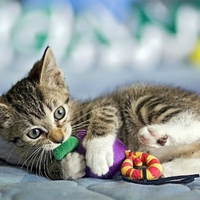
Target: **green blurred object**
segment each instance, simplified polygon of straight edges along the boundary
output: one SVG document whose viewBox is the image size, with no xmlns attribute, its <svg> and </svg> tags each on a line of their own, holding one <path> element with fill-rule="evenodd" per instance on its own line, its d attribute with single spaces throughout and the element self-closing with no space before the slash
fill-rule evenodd
<svg viewBox="0 0 200 200">
<path fill-rule="evenodd" d="M 54 155 L 57 160 L 62 160 L 67 154 L 71 152 L 77 148 L 79 144 L 79 140 L 76 137 L 72 136 L 70 137 L 69 138 L 69 139 L 63 143 L 58 147 L 55 149 L 54 150 Z"/>
</svg>

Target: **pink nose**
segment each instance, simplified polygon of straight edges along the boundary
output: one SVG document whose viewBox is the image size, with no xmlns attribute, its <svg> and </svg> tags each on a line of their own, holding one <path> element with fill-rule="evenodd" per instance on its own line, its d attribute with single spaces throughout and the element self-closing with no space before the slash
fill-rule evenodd
<svg viewBox="0 0 200 200">
<path fill-rule="evenodd" d="M 60 129 L 55 129 L 57 130 L 53 130 L 50 136 L 50 140 L 55 143 L 62 143 L 64 140 L 64 132 Z"/>
</svg>

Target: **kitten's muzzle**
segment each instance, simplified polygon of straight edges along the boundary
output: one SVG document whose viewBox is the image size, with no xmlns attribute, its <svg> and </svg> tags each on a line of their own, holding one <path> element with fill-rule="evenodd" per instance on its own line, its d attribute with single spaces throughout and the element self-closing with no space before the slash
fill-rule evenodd
<svg viewBox="0 0 200 200">
<path fill-rule="evenodd" d="M 61 129 L 57 129 L 53 131 L 52 132 L 50 136 L 50 140 L 54 143 L 59 144 L 63 142 L 64 140 L 64 133 Z"/>
</svg>

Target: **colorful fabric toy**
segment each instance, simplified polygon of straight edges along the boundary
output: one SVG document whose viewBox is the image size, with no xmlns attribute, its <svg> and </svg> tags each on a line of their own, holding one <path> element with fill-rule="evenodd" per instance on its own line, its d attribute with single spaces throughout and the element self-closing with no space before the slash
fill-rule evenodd
<svg viewBox="0 0 200 200">
<path fill-rule="evenodd" d="M 122 175 L 123 175 L 130 178 L 131 179 L 135 179 L 139 180 L 143 179 L 152 180 L 160 178 L 160 177 L 162 174 L 163 168 L 158 159 L 152 155 L 142 152 L 137 152 L 125 151 L 126 157 L 125 161 L 122 163 L 121 170 Z M 147 166 L 143 169 L 137 169 L 132 167 L 134 166 L 138 167 Z M 143 176 L 146 174 L 146 177 Z M 145 173 L 144 171 L 145 169 Z"/>
<path fill-rule="evenodd" d="M 118 139 L 116 139 L 114 145 L 113 149 L 114 153 L 114 163 L 109 169 L 108 173 L 102 176 L 97 176 L 96 174 L 92 173 L 88 166 L 87 168 L 86 166 L 86 177 L 105 178 L 111 178 L 121 173 L 122 175 L 127 177 L 130 179 L 134 179 L 141 180 L 145 178 L 149 180 L 158 179 L 162 174 L 162 166 L 159 161 L 158 159 L 151 155 L 145 153 L 139 152 L 134 152 L 128 151 L 128 150 L 125 144 L 123 143 Z M 86 152 L 83 146 L 82 147 L 82 142 L 86 134 L 86 130 L 82 130 L 77 133 L 76 137 L 72 136 L 69 139 L 54 150 L 54 155 L 56 159 L 60 160 L 64 158 L 68 153 L 72 151 L 76 151 L 83 155 L 85 155 Z M 132 166 L 141 167 L 143 166 L 143 169 L 136 169 Z M 144 177 L 144 172 L 146 175 L 146 177 Z"/>
</svg>

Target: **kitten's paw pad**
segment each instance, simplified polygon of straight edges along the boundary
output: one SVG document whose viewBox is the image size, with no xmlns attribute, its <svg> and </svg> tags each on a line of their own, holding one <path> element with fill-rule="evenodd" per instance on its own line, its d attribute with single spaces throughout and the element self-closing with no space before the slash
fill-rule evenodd
<svg viewBox="0 0 200 200">
<path fill-rule="evenodd" d="M 140 129 L 138 133 L 138 137 L 140 142 L 145 145 L 152 147 L 157 147 L 164 146 L 166 144 L 168 137 L 165 133 L 165 131 L 161 127 L 154 125 L 150 126 L 146 126 Z"/>
<path fill-rule="evenodd" d="M 81 178 L 85 175 L 85 171 L 86 165 L 84 156 L 76 152 L 72 152 L 74 153 L 68 153 L 66 157 L 61 161 L 62 172 L 64 180 L 65 179 L 76 179 Z"/>
<path fill-rule="evenodd" d="M 166 144 L 168 137 L 166 134 L 164 137 L 163 135 L 163 137 L 158 139 L 157 142 L 159 144 L 162 146 L 164 146 Z"/>
<path fill-rule="evenodd" d="M 97 140 L 95 139 L 92 140 L 86 143 L 85 147 L 86 149 L 86 153 L 85 157 L 87 166 L 88 166 L 93 173 L 99 176 L 105 175 L 109 170 L 109 167 L 113 165 L 114 161 L 114 156 L 113 149 L 112 145 L 103 145 L 102 147 L 102 143 L 97 143 Z"/>
</svg>

